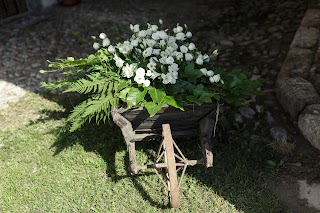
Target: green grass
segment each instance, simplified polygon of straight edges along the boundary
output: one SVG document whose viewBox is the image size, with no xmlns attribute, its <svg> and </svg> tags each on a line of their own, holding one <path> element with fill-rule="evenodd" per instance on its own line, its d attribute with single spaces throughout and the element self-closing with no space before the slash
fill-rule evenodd
<svg viewBox="0 0 320 213">
<path fill-rule="evenodd" d="M 76 133 L 68 133 L 59 131 L 65 124 L 66 110 L 62 105 L 35 94 L 29 93 L 23 100 L 6 110 L 0 111 L 0 212 L 126 212 L 254 212 L 281 212 L 281 207 L 275 196 L 268 191 L 264 183 L 264 175 L 268 170 L 265 163 L 270 157 L 265 144 L 241 143 L 245 140 L 242 136 L 233 142 L 224 143 L 216 140 L 217 159 L 214 168 L 206 169 L 200 165 L 188 168 L 180 192 L 181 203 L 179 209 L 174 210 L 170 208 L 166 191 L 156 175 L 150 169 L 136 176 L 132 176 L 127 172 L 128 162 L 127 152 L 119 128 L 110 124 L 99 125 L 89 124 Z M 158 146 L 158 142 L 142 142 L 137 144 L 137 156 L 140 163 L 149 162 Z M 190 141 L 177 141 L 189 159 L 200 157 L 200 148 L 198 142 Z"/>
</svg>

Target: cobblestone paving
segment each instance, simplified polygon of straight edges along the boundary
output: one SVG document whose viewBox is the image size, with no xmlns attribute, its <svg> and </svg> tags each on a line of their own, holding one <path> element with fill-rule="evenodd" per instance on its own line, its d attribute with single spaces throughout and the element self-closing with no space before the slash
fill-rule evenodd
<svg viewBox="0 0 320 213">
<path fill-rule="evenodd" d="M 210 53 L 217 48 L 220 53 L 215 65 L 228 69 L 236 67 L 245 68 L 257 76 L 261 76 L 266 80 L 265 88 L 273 88 L 278 74 L 280 70 L 296 31 L 307 8 L 306 1 L 302 0 L 193 0 L 186 1 L 178 0 L 173 1 L 165 0 L 158 1 L 126 0 L 121 1 L 111 0 L 82 0 L 81 4 L 73 7 L 63 7 L 58 5 L 43 11 L 39 14 L 33 14 L 34 21 L 30 24 L 23 24 L 20 19 L 0 25 L 0 109 L 7 106 L 8 102 L 15 100 L 23 95 L 23 89 L 36 92 L 44 92 L 39 86 L 40 81 L 51 81 L 60 77 L 54 74 L 41 75 L 39 69 L 47 69 L 47 60 L 53 60 L 69 56 L 78 57 L 84 57 L 93 51 L 90 36 L 105 32 L 114 43 L 129 35 L 129 23 L 143 24 L 147 19 L 150 23 L 157 23 L 159 19 L 163 19 L 165 27 L 170 28 L 177 23 L 186 24 L 193 33 L 193 41 L 205 52 Z M 287 138 L 287 130 L 292 134 L 296 133 L 296 129 L 286 122 L 286 116 L 282 111 L 273 94 L 269 94 L 258 100 L 255 110 L 258 114 L 265 108 L 266 122 L 273 126 L 270 130 L 271 137 Z M 245 111 L 239 111 L 239 120 L 247 119 Z"/>
</svg>

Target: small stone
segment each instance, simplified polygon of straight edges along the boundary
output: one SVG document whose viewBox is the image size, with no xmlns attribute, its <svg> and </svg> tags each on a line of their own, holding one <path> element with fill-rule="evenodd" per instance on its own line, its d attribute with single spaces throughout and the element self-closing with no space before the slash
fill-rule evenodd
<svg viewBox="0 0 320 213">
<path fill-rule="evenodd" d="M 271 113 L 268 111 L 266 111 L 266 115 L 265 118 L 267 122 L 267 123 L 271 125 L 275 123 L 275 120 Z"/>
<path fill-rule="evenodd" d="M 241 115 L 242 114 L 237 113 L 236 112 L 234 116 L 235 122 L 239 123 L 243 123 L 243 119 Z"/>
<path fill-rule="evenodd" d="M 221 40 L 220 43 L 222 46 L 233 47 L 234 45 L 234 43 L 232 41 L 228 40 Z"/>
<path fill-rule="evenodd" d="M 256 113 L 252 108 L 248 107 L 240 107 L 239 110 L 240 114 L 247 119 L 253 119 L 253 118 Z"/>
<path fill-rule="evenodd" d="M 257 112 L 261 114 L 262 113 L 264 112 L 264 106 L 260 105 L 256 105 L 255 107 Z"/>
<path fill-rule="evenodd" d="M 288 139 L 288 135 L 287 131 L 283 127 L 277 126 L 276 127 L 272 127 L 270 130 L 270 134 L 273 139 L 276 140 L 282 141 L 282 140 L 286 141 Z"/>
<path fill-rule="evenodd" d="M 39 63 L 32 63 L 31 66 L 33 68 L 38 68 L 42 65 Z"/>
</svg>

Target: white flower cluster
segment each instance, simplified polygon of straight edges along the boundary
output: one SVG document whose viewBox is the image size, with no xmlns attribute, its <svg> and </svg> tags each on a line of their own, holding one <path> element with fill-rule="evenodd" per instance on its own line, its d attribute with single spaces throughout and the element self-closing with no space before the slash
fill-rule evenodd
<svg viewBox="0 0 320 213">
<path fill-rule="evenodd" d="M 132 78 L 136 83 L 141 84 L 147 88 L 153 80 L 158 79 L 164 84 L 175 84 L 179 77 L 179 71 L 182 64 L 194 63 L 200 68 L 205 62 L 209 62 L 210 58 L 207 54 L 202 55 L 197 49 L 194 43 L 184 41 L 192 37 L 192 33 L 187 30 L 178 24 L 173 30 L 173 35 L 168 34 L 168 30 L 159 30 L 159 26 L 148 24 L 147 29 L 140 29 L 140 25 L 130 25 L 130 28 L 133 33 L 130 39 L 118 44 L 114 46 L 110 45 L 110 41 L 104 33 L 101 33 L 99 37 L 102 40 L 102 44 L 95 42 L 92 47 L 97 50 L 102 47 L 107 48 L 108 52 L 113 55 L 113 59 L 116 65 L 121 71 L 122 76 L 126 78 Z M 200 69 L 204 76 L 208 77 L 211 83 L 216 83 L 220 81 L 220 74 L 214 75 L 214 72 L 205 68 Z"/>
</svg>

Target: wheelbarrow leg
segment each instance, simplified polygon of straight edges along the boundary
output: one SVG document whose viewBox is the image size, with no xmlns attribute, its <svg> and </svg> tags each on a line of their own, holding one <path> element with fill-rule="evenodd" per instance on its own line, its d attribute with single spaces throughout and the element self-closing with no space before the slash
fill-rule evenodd
<svg viewBox="0 0 320 213">
<path fill-rule="evenodd" d="M 179 205 L 179 185 L 177 177 L 176 163 L 174 149 L 173 143 L 174 143 L 171 133 L 170 127 L 169 124 L 164 124 L 162 125 L 163 133 L 163 145 L 165 150 L 164 154 L 165 158 L 165 163 L 167 164 L 168 188 L 170 200 L 171 207 L 176 209 Z"/>
<path fill-rule="evenodd" d="M 214 157 L 212 145 L 212 139 L 215 122 L 212 117 L 213 117 L 214 112 L 213 112 L 201 119 L 200 124 L 200 137 L 202 149 L 203 154 L 204 164 L 207 168 L 213 166 Z"/>
<path fill-rule="evenodd" d="M 133 141 L 129 141 L 131 142 L 127 142 L 127 146 L 129 157 L 129 165 L 130 163 L 129 168 L 131 173 L 136 174 L 138 173 L 138 169 L 136 155 L 135 142 Z"/>
</svg>

